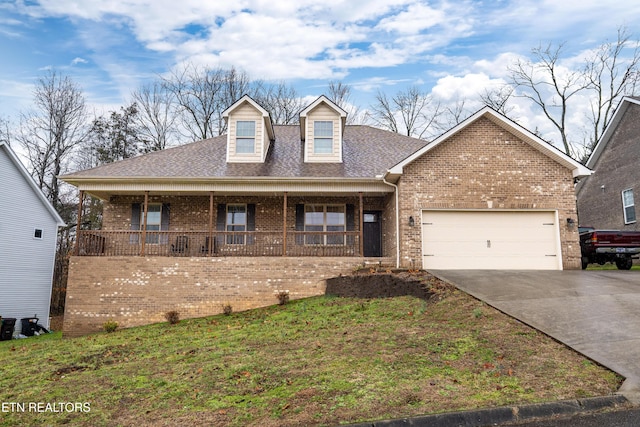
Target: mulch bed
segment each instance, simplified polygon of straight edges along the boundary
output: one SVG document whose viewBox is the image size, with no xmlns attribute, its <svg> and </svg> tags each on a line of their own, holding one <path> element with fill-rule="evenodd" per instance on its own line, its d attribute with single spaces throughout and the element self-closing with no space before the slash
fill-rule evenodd
<svg viewBox="0 0 640 427">
<path fill-rule="evenodd" d="M 450 286 L 425 271 L 387 271 L 385 272 L 360 272 L 349 275 L 332 278 L 327 280 L 326 295 L 357 298 L 385 298 L 409 295 L 429 301 L 436 295 L 441 294 L 443 290 L 450 290 Z"/>
</svg>

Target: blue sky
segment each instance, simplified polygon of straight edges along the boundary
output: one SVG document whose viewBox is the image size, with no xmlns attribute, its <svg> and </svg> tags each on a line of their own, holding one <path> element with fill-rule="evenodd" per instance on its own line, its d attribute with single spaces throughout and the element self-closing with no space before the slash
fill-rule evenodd
<svg viewBox="0 0 640 427">
<path fill-rule="evenodd" d="M 71 76 L 84 90 L 88 104 L 100 114 L 126 104 L 131 90 L 185 62 L 243 69 L 253 78 L 290 82 L 300 94 L 312 98 L 324 93 L 328 80 L 339 80 L 353 86 L 353 102 L 366 108 L 378 88 L 391 95 L 409 85 L 416 85 L 446 101 L 470 97 L 506 79 L 508 65 L 541 44 L 566 42 L 567 67 L 578 64 L 585 52 L 608 40 L 614 42 L 618 27 L 625 26 L 633 33 L 635 23 L 640 22 L 640 1 L 551 0 L 441 1 L 414 0 L 225 0 L 0 0 L 0 116 L 12 118 L 30 107 L 34 82 L 50 68 Z M 529 106 L 521 104 L 518 113 L 525 127 L 543 129 L 548 125 Z"/>
</svg>

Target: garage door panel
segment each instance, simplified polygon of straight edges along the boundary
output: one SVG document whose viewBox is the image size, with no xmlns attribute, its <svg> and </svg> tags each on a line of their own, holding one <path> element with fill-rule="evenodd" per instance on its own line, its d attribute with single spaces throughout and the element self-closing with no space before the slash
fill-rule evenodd
<svg viewBox="0 0 640 427">
<path fill-rule="evenodd" d="M 506 211 L 494 212 L 472 211 L 424 211 L 422 217 L 423 243 L 423 267 L 434 269 L 560 269 L 561 265 L 558 244 L 558 229 L 555 218 L 555 211 Z"/>
</svg>

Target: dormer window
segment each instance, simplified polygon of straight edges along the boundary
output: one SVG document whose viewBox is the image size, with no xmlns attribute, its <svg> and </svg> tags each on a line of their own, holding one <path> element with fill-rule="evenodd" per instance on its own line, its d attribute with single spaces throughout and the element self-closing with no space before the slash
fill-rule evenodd
<svg viewBox="0 0 640 427">
<path fill-rule="evenodd" d="M 320 96 L 317 100 L 300 112 L 300 124 L 301 140 L 304 141 L 304 159 L 305 163 L 342 163 L 343 141 L 343 135 L 346 123 L 346 112 L 334 103 L 324 96 Z"/>
<path fill-rule="evenodd" d="M 237 121 L 236 128 L 236 154 L 251 154 L 255 153 L 255 121 Z"/>
<path fill-rule="evenodd" d="M 226 161 L 230 163 L 263 163 L 267 157 L 271 144 L 275 139 L 273 125 L 269 113 L 247 95 L 245 95 L 224 111 L 222 115 L 228 125 Z"/>
<path fill-rule="evenodd" d="M 314 154 L 331 154 L 333 151 L 333 140 L 334 136 L 333 129 L 333 121 L 314 121 Z"/>
</svg>

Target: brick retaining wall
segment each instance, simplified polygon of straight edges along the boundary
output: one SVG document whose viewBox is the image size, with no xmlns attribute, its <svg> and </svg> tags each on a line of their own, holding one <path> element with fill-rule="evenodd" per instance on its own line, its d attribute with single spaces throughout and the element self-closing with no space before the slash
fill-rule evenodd
<svg viewBox="0 0 640 427">
<path fill-rule="evenodd" d="M 366 261 L 362 258 L 266 257 L 190 258 L 160 257 L 71 257 L 70 264 L 63 332 L 64 336 L 76 336 L 101 331 L 105 321 L 117 321 L 120 327 L 129 327 L 165 321 L 164 314 L 172 310 L 178 311 L 181 319 L 206 316 L 221 313 L 224 305 L 231 305 L 234 312 L 276 304 L 278 291 L 288 291 L 292 300 L 325 294 L 325 279 L 351 272 Z M 390 259 L 382 259 L 384 266 L 395 263 Z M 377 257 L 374 262 L 382 260 Z"/>
</svg>

